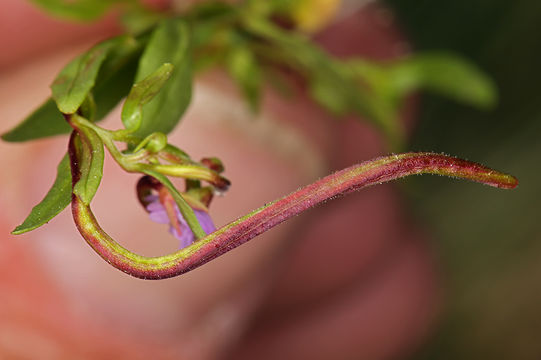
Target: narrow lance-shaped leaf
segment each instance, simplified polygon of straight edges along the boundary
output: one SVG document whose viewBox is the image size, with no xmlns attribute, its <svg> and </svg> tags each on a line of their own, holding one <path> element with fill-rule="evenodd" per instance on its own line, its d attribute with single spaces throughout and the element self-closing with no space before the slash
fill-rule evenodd
<svg viewBox="0 0 541 360">
<path fill-rule="evenodd" d="M 95 86 L 92 90 L 97 107 L 96 120 L 100 120 L 106 115 L 126 96 L 134 82 L 138 63 L 148 39 L 148 35 L 144 35 L 135 37 L 124 35 L 116 38 L 115 43 L 108 53 L 107 57 L 100 68 Z"/>
<path fill-rule="evenodd" d="M 261 70 L 253 53 L 247 46 L 236 46 L 231 49 L 227 59 L 227 67 L 232 77 L 237 83 L 244 96 L 253 112 L 257 112 L 260 104 L 261 90 Z"/>
<path fill-rule="evenodd" d="M 21 225 L 17 226 L 13 231 L 12 234 L 18 235 L 35 229 L 45 224 L 53 218 L 65 208 L 71 202 L 71 192 L 72 188 L 69 159 L 66 153 L 58 166 L 56 179 L 52 187 L 41 202 L 33 208 L 31 212 Z"/>
<path fill-rule="evenodd" d="M 380 64 L 360 59 L 352 60 L 348 63 L 349 67 L 375 90 L 379 96 L 395 101 L 412 91 L 422 89 L 437 93 L 467 104 L 481 108 L 489 108 L 495 104 L 497 96 L 495 85 L 482 71 L 467 61 L 455 55 L 442 53 L 423 53 L 388 63 Z"/>
<path fill-rule="evenodd" d="M 244 17 L 244 24 L 248 30 L 258 37 L 262 37 L 272 44 L 267 51 L 280 51 L 280 60 L 285 61 L 287 66 L 291 66 L 307 79 L 310 94 L 314 100 L 329 111 L 336 115 L 357 114 L 377 125 L 387 136 L 390 143 L 395 147 L 399 147 L 403 137 L 402 130 L 396 118 L 389 115 L 388 111 L 374 102 L 378 100 L 360 84 L 342 62 L 333 57 L 301 35 L 286 31 L 267 21 L 258 18 Z"/>
<path fill-rule="evenodd" d="M 115 44 L 102 64 L 92 91 L 96 105 L 96 121 L 103 119 L 118 103 L 128 92 L 132 85 L 136 70 L 136 67 L 145 39 L 141 38 L 136 39 L 128 36 L 121 36 L 114 39 Z M 22 122 L 13 129 L 2 135 L 2 140 L 13 142 L 19 142 L 68 133 L 73 129 L 67 123 L 53 100 L 49 99 Z"/>
<path fill-rule="evenodd" d="M 146 7 L 136 6 L 123 12 L 119 20 L 120 20 L 125 31 L 132 34 L 141 34 L 155 27 L 157 23 L 168 17 L 167 12 L 157 10 L 153 10 Z"/>
<path fill-rule="evenodd" d="M 307 78 L 310 92 L 316 101 L 335 114 L 342 115 L 352 111 L 356 103 L 363 100 L 358 95 L 358 88 L 355 82 L 345 76 L 337 61 L 317 46 L 312 43 L 305 37 L 297 33 L 288 32 L 272 23 L 258 18 L 246 17 L 244 24 L 248 31 L 259 37 L 263 38 L 272 44 L 272 50 L 280 52 L 281 60 Z"/>
<path fill-rule="evenodd" d="M 142 107 L 156 96 L 166 82 L 169 78 L 173 70 L 173 65 L 169 63 L 165 63 L 154 72 L 142 80 L 134 84 L 123 106 L 121 116 L 122 121 L 126 129 L 132 131 L 137 131 L 141 125 L 142 117 Z"/>
<path fill-rule="evenodd" d="M 80 153 L 78 158 L 81 159 L 78 165 L 80 172 L 79 178 L 77 182 L 73 184 L 73 193 L 80 197 L 85 204 L 89 204 L 94 196 L 100 184 L 103 172 L 104 154 L 104 146 L 102 141 L 95 131 L 87 127 L 78 127 L 78 136 L 72 135 L 69 142 L 79 142 L 80 146 L 76 146 Z"/>
<path fill-rule="evenodd" d="M 61 112 L 67 114 L 72 114 L 77 111 L 94 85 L 100 67 L 106 57 L 107 52 L 112 43 L 107 42 L 98 45 L 76 58 L 63 68 L 57 76 L 51 85 L 52 96 Z"/>
<path fill-rule="evenodd" d="M 51 99 L 49 99 L 31 114 L 22 122 L 13 129 L 2 135 L 3 140 L 11 142 L 16 142 L 25 141 L 47 137 L 65 133 L 69 133 L 72 129 L 65 120 L 62 114 L 58 109 L 56 103 Z"/>
<path fill-rule="evenodd" d="M 183 20 L 177 19 L 170 19 L 163 22 L 155 29 L 141 58 L 136 76 L 136 82 L 140 81 L 156 71 L 161 66 L 165 63 L 171 63 L 174 68 L 169 79 L 162 89 L 153 99 L 143 106 L 143 110 L 141 126 L 136 133 L 137 136 L 145 137 L 154 132 L 169 133 L 175 126 L 186 109 L 191 99 L 192 83 L 192 69 L 189 36 L 189 28 Z"/>
<path fill-rule="evenodd" d="M 99 70 L 109 51 L 115 42 L 111 41 L 106 41 L 95 46 L 85 53 L 73 60 L 61 70 L 51 85 L 52 96 L 61 112 L 67 114 L 72 114 L 76 112 L 94 85 Z"/>
<path fill-rule="evenodd" d="M 430 53 L 414 56 L 400 64 L 393 72 L 392 76 L 398 81 L 402 78 L 401 73 L 415 73 L 417 77 L 417 85 L 422 88 L 447 96 L 461 102 L 482 108 L 490 108 L 496 103 L 497 97 L 496 87 L 491 79 L 479 69 L 471 63 L 454 55 L 439 53 Z"/>
<path fill-rule="evenodd" d="M 121 0 L 80 0 L 76 1 L 56 0 L 30 0 L 34 3 L 53 15 L 73 20 L 84 21 L 90 21 L 98 18 L 104 14 L 112 5 L 120 1 Z"/>
<path fill-rule="evenodd" d="M 144 257 L 127 250 L 121 246 L 101 229 L 89 207 L 76 197 L 72 203 L 73 216 L 80 233 L 94 250 L 111 265 L 133 276 L 146 279 L 160 279 L 176 276 L 189 271 L 227 252 L 288 219 L 316 205 L 341 195 L 369 186 L 414 174 L 430 173 L 466 179 L 505 189 L 515 188 L 518 182 L 513 176 L 507 175 L 475 163 L 439 154 L 427 153 L 407 153 L 384 157 L 362 163 L 332 174 L 285 197 L 269 204 L 217 230 L 189 246 L 169 255 L 157 257 Z"/>
</svg>

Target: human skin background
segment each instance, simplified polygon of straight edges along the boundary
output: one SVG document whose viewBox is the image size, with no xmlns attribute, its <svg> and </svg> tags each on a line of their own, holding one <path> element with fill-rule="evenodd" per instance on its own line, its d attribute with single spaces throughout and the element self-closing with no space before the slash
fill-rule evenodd
<svg viewBox="0 0 541 360">
<path fill-rule="evenodd" d="M 0 220 L 0 355 L 24 358 L 106 358 L 273 359 L 277 358 L 318 359 L 388 359 L 409 353 L 425 338 L 436 313 L 439 296 L 432 253 L 422 231 L 408 214 L 396 188 L 385 184 L 330 203 L 295 219 L 213 262 L 182 277 L 152 283 L 131 278 L 106 265 L 75 232 L 68 210 L 36 232 L 16 237 L 8 234 L 46 192 L 53 180 L 56 165 L 65 150 L 66 136 L 23 144 L 0 143 L 1 189 L 0 207 L 5 210 Z M 243 110 L 221 75 L 213 74 L 203 78 L 202 93 L 169 140 L 195 156 L 219 155 L 234 186 L 224 198 L 216 198 L 210 211 L 219 226 L 326 173 L 381 154 L 384 148 L 374 130 L 351 119 L 341 122 L 331 119 L 301 96 L 292 104 L 270 93 L 265 99 L 264 114 L 278 131 L 270 135 L 258 134 L 247 121 L 243 131 L 227 121 Z M 48 96 L 48 86 L 57 71 L 73 56 L 116 29 L 112 18 L 91 26 L 74 25 L 50 19 L 24 1 L 7 0 L 0 15 L 0 41 L 9 51 L 0 51 L 0 132 L 12 127 Z M 176 244 L 163 228 L 150 222 L 136 203 L 133 186 L 138 177 L 122 173 L 110 159 L 106 160 L 104 182 L 94 202 L 95 213 L 105 229 L 129 248 L 149 256 L 174 250 Z M 386 12 L 371 7 L 318 38 L 336 53 L 344 56 L 360 53 L 379 58 L 395 57 L 404 47 Z M 276 151 L 285 140 L 278 132 L 293 132 L 309 149 L 299 156 L 292 145 L 290 154 Z M 119 126 L 117 111 L 103 125 Z M 209 113 L 208 109 L 223 106 L 224 112 Z M 213 100 L 209 92 L 225 94 Z"/>
</svg>

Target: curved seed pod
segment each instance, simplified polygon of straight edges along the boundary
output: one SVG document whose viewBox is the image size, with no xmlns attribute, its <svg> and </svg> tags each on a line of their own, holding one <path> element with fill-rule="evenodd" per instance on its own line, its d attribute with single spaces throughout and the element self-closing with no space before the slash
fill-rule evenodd
<svg viewBox="0 0 541 360">
<path fill-rule="evenodd" d="M 264 206 L 243 217 L 232 222 L 181 250 L 168 255 L 157 257 L 144 257 L 123 248 L 100 227 L 90 208 L 77 196 L 73 194 L 72 205 L 73 218 L 81 234 L 93 249 L 111 265 L 135 277 L 146 279 L 160 279 L 172 277 L 185 273 L 223 254 L 292 217 L 329 199 L 372 185 L 400 178 L 408 175 L 425 173 L 443 175 L 470 180 L 499 188 L 508 189 L 515 188 L 519 182 L 513 176 L 502 173 L 472 162 L 444 155 L 431 153 L 407 153 L 379 158 L 350 167 L 323 178 L 280 199 Z"/>
</svg>

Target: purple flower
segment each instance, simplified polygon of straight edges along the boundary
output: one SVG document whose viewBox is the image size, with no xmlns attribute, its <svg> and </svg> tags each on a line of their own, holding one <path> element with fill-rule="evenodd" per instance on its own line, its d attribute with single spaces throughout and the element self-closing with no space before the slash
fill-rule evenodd
<svg viewBox="0 0 541 360">
<path fill-rule="evenodd" d="M 170 225 L 169 230 L 170 233 L 180 240 L 180 248 L 188 247 L 195 239 L 194 235 L 178 208 L 178 207 L 174 201 L 167 201 L 163 205 L 158 195 L 151 195 L 146 198 L 148 202 L 146 209 L 149 213 L 150 219 L 157 223 Z M 206 211 L 195 209 L 193 209 L 196 217 L 205 233 L 208 234 L 216 230 L 215 226 L 210 216 Z"/>
</svg>

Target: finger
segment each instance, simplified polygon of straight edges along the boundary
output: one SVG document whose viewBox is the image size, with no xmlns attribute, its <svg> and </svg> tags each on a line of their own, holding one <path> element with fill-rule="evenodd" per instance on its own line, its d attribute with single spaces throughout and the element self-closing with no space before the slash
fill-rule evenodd
<svg viewBox="0 0 541 360">
<path fill-rule="evenodd" d="M 0 70 L 32 60 L 41 53 L 52 52 L 58 47 L 91 39 L 97 39 L 108 35 L 118 30 L 113 18 L 109 16 L 104 19 L 92 24 L 83 24 L 71 22 L 54 18 L 44 12 L 27 1 L 13 0 L 5 0 L 2 5 L 2 10 L 0 14 L 0 41 L 4 49 L 10 50 L 0 52 Z"/>
<path fill-rule="evenodd" d="M 438 308 L 437 283 L 430 252 L 423 241 L 418 241 L 414 235 L 408 239 L 403 239 L 403 243 L 357 274 L 351 281 L 329 289 L 326 293 L 321 291 L 315 297 L 313 286 L 303 284 L 317 283 L 329 267 L 340 267 L 340 264 L 328 264 L 327 269 L 315 260 L 309 269 L 313 274 L 309 276 L 296 275 L 290 272 L 282 275 L 278 282 L 294 277 L 292 281 L 299 287 L 307 289 L 310 296 L 301 298 L 302 290 L 296 289 L 293 303 L 283 299 L 290 295 L 291 287 L 273 289 L 274 299 L 282 298 L 277 304 L 268 306 L 262 315 L 255 320 L 255 325 L 231 355 L 231 359 L 274 359 L 278 358 L 319 359 L 387 359 L 410 353 L 424 340 L 433 322 Z M 366 239 L 355 239 L 360 242 Z"/>
<path fill-rule="evenodd" d="M 89 23 L 79 23 L 54 17 L 48 14 L 28 1 L 14 0 L 4 0 L 2 4 L 2 11 L 0 11 L 0 42 L 4 49 L 10 50 L 0 52 L 0 70 L 22 63 L 34 60 L 40 54 L 53 52 L 60 47 L 92 40 L 97 41 L 113 34 L 121 31 L 116 19 L 116 14 L 112 13 L 95 22 Z M 145 4 L 157 10 L 163 10 L 169 6 L 171 0 L 145 0 Z"/>
</svg>

